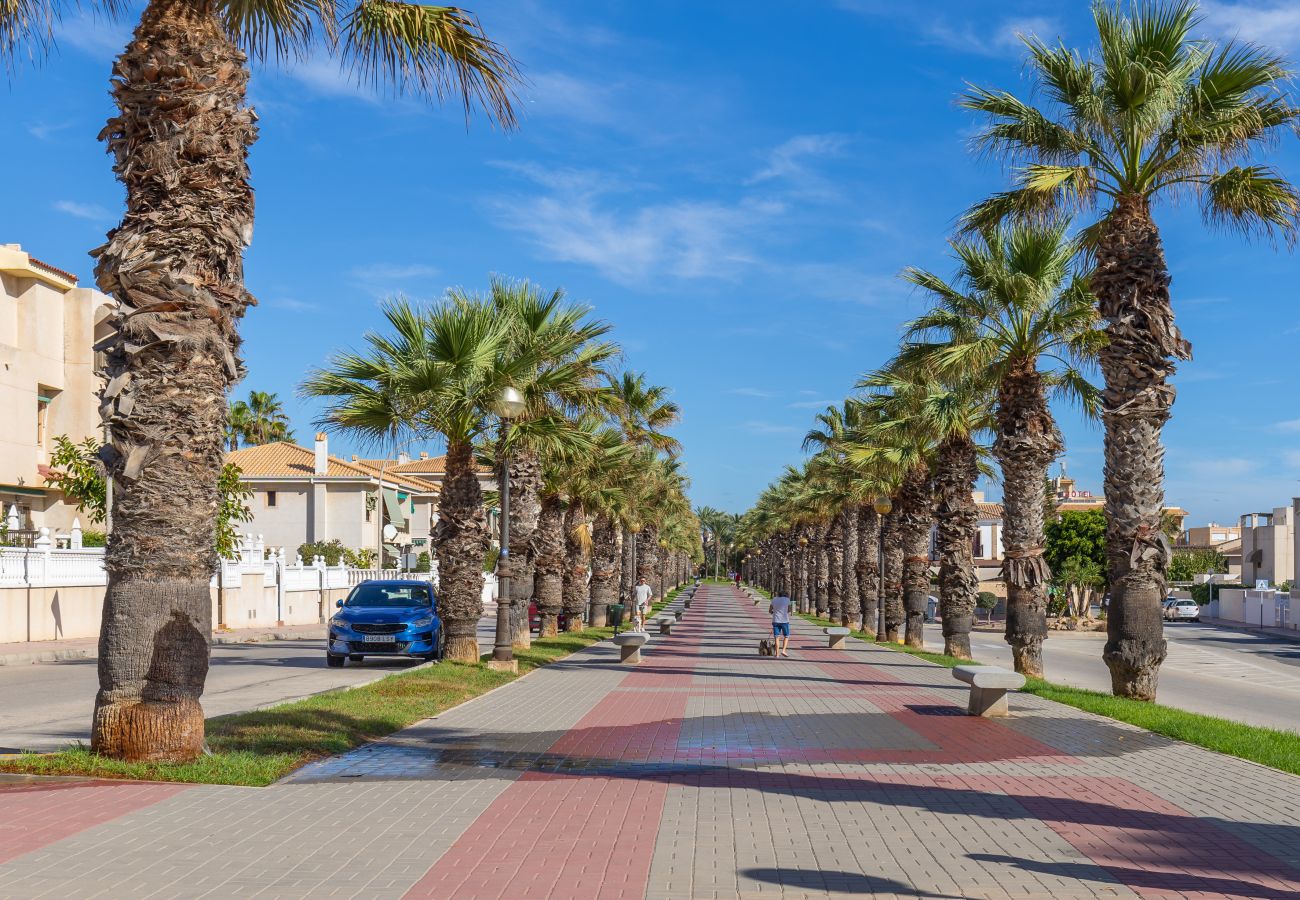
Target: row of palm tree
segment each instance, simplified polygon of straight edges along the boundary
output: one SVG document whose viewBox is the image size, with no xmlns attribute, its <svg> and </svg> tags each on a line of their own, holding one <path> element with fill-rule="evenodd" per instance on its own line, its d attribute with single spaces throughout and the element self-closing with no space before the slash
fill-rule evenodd
<svg viewBox="0 0 1300 900">
<path fill-rule="evenodd" d="M 945 652 L 966 659 L 977 585 L 971 557 L 978 519 L 971 492 L 982 468 L 995 460 L 1002 478 L 1008 639 L 1017 671 L 1040 676 L 1050 569 L 1044 557 L 1044 485 L 1049 465 L 1064 449 L 1050 401 L 1063 397 L 1104 422 L 1108 637 L 1103 653 L 1116 695 L 1154 701 L 1165 649 L 1160 614 L 1170 550 L 1163 528 L 1163 428 L 1175 397 L 1169 378 L 1191 349 L 1174 324 L 1169 275 L 1152 205 L 1181 194 L 1195 196 L 1209 223 L 1294 239 L 1300 222 L 1300 192 L 1258 157 L 1263 145 L 1300 121 L 1300 110 L 1286 93 L 1292 70 L 1285 60 L 1255 45 L 1198 40 L 1195 2 L 1095 3 L 1096 47 L 1087 54 L 1027 36 L 1026 63 L 1037 105 L 1006 91 L 971 87 L 960 102 L 985 118 L 976 148 L 1011 165 L 1014 184 L 962 215 L 959 235 L 950 242 L 958 267 L 953 279 L 911 268 L 903 276 L 932 302 L 931 309 L 906 326 L 898 355 L 858 383 L 858 393 L 820 415 L 805 444 L 815 455 L 771 484 L 745 518 L 746 569 L 771 587 L 791 591 L 801 606 L 920 647 L 931 570 L 928 542 L 934 522 Z M 1105 378 L 1100 391 L 1086 377 L 1095 366 Z"/>
<path fill-rule="evenodd" d="M 128 44 L 113 64 L 109 87 L 118 111 L 105 126 L 91 126 L 106 143 L 126 195 L 123 219 L 93 253 L 97 287 L 114 297 L 113 335 L 104 345 L 104 405 L 108 444 L 102 457 L 112 481 L 114 539 L 106 554 L 108 581 L 102 620 L 99 677 L 91 744 L 96 753 L 130 760 L 186 760 L 201 754 L 205 742 L 201 697 L 207 672 L 211 611 L 208 582 L 218 560 L 213 549 L 230 389 L 241 377 L 239 322 L 254 299 L 244 284 L 243 254 L 253 235 L 253 198 L 248 160 L 258 118 L 246 102 L 251 59 L 277 62 L 326 51 L 360 82 L 439 103 L 450 98 L 507 129 L 515 127 L 519 74 L 509 52 L 486 35 L 473 14 L 458 7 L 376 0 L 286 6 L 273 0 L 186 2 L 147 0 Z M 0 55 L 11 68 L 46 54 L 66 13 L 87 7 L 58 0 L 24 0 L 0 6 Z M 135 8 L 107 0 L 92 0 L 89 8 L 112 20 Z"/>
<path fill-rule="evenodd" d="M 535 599 L 544 636 L 554 634 L 562 617 L 570 631 L 603 624 L 612 598 L 630 594 L 633 577 L 645 577 L 657 594 L 684 581 L 691 558 L 700 556 L 698 524 L 686 499 L 677 442 L 663 432 L 680 414 L 662 387 L 648 385 L 642 375 L 612 369 L 620 354 L 607 323 L 591 317 L 590 307 L 565 302 L 563 291 L 543 292 L 530 283 L 497 279 L 483 296 L 455 289 L 437 303 L 422 305 L 399 299 L 384 305 L 385 330 L 365 335 L 365 349 L 341 352 L 305 380 L 303 392 L 326 403 L 323 423 L 380 446 L 435 440 L 446 444 L 446 469 L 431 540 L 439 569 L 439 598 L 450 659 L 478 660 L 477 625 L 482 616 L 481 572 L 492 541 L 477 471 L 483 463 L 511 481 L 510 552 L 498 564 L 508 577 L 515 645 L 526 647 L 530 639 L 528 608 Z M 524 410 L 503 422 L 497 411 L 499 398 L 507 387 L 520 392 Z M 634 547 L 636 565 L 625 564 L 622 549 Z"/>
<path fill-rule="evenodd" d="M 250 391 L 248 399 L 235 401 L 230 404 L 225 433 L 228 450 L 238 450 L 241 446 L 253 446 L 279 441 L 293 441 L 293 434 L 283 404 L 275 393 L 260 391 Z"/>
</svg>

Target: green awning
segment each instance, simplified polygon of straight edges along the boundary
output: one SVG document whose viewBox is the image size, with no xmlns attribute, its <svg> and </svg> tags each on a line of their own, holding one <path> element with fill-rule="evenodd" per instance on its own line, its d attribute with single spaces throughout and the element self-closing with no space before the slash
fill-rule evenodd
<svg viewBox="0 0 1300 900">
<path fill-rule="evenodd" d="M 383 493 L 385 505 L 389 520 L 395 527 L 404 527 L 407 519 L 407 517 L 395 490 L 389 489 L 385 489 Z"/>
</svg>

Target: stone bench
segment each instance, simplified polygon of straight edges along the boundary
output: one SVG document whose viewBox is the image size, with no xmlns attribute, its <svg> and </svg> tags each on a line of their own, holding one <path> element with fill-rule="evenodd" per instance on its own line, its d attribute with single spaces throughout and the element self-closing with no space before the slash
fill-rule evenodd
<svg viewBox="0 0 1300 900">
<path fill-rule="evenodd" d="M 638 664 L 641 660 L 641 647 L 648 641 L 648 636 L 645 632 L 627 631 L 614 636 L 613 641 L 621 650 L 620 662 L 627 664 Z"/>
<path fill-rule="evenodd" d="M 1020 689 L 1025 683 L 1025 677 L 1019 673 L 994 666 L 972 665 L 962 665 L 952 669 L 954 678 L 971 685 L 968 707 L 968 714 L 983 717 L 1004 717 L 1010 715 L 1006 691 Z"/>
<path fill-rule="evenodd" d="M 660 627 L 660 633 L 666 635 L 671 634 L 671 629 L 676 620 L 674 617 L 666 616 L 662 616 L 657 620 Z"/>
<path fill-rule="evenodd" d="M 844 627 L 836 626 L 824 628 L 824 633 L 828 635 L 828 643 L 829 649 L 843 649 L 845 646 L 845 641 L 850 632 L 850 628 Z"/>
<path fill-rule="evenodd" d="M 689 594 L 684 597 L 684 608 L 688 609 L 691 607 L 692 599 L 692 595 Z"/>
<path fill-rule="evenodd" d="M 678 609 L 673 611 L 673 615 L 676 621 L 681 621 L 684 616 L 684 610 Z"/>
</svg>

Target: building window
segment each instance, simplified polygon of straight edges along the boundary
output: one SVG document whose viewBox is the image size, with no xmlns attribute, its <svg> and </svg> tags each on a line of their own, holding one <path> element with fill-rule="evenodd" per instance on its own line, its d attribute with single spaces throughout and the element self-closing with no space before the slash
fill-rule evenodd
<svg viewBox="0 0 1300 900">
<path fill-rule="evenodd" d="M 277 492 L 272 490 L 266 492 L 265 496 L 266 498 L 266 505 L 269 509 L 277 506 Z"/>
<path fill-rule="evenodd" d="M 44 386 L 38 386 L 37 393 L 36 420 L 36 433 L 37 445 L 43 450 L 48 449 L 48 430 L 50 410 L 54 397 L 54 391 Z"/>
</svg>

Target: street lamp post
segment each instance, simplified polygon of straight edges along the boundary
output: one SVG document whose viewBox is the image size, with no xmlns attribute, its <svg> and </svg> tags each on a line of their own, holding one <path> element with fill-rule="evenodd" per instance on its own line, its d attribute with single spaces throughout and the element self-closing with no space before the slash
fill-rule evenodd
<svg viewBox="0 0 1300 900">
<path fill-rule="evenodd" d="M 512 387 L 506 386 L 496 401 L 495 410 L 500 420 L 501 446 L 502 450 L 500 463 L 501 479 L 499 490 L 501 501 L 496 629 L 495 640 L 492 658 L 489 662 L 489 668 L 517 671 L 518 665 L 513 656 L 513 643 L 510 622 L 509 531 L 509 487 L 508 456 L 506 441 L 508 423 L 524 411 L 525 401 L 519 391 Z"/>
<path fill-rule="evenodd" d="M 873 507 L 878 516 L 878 559 L 877 640 L 885 633 L 885 604 L 884 539 L 884 517 L 892 511 L 892 502 L 888 496 L 881 495 L 874 500 Z"/>
</svg>

